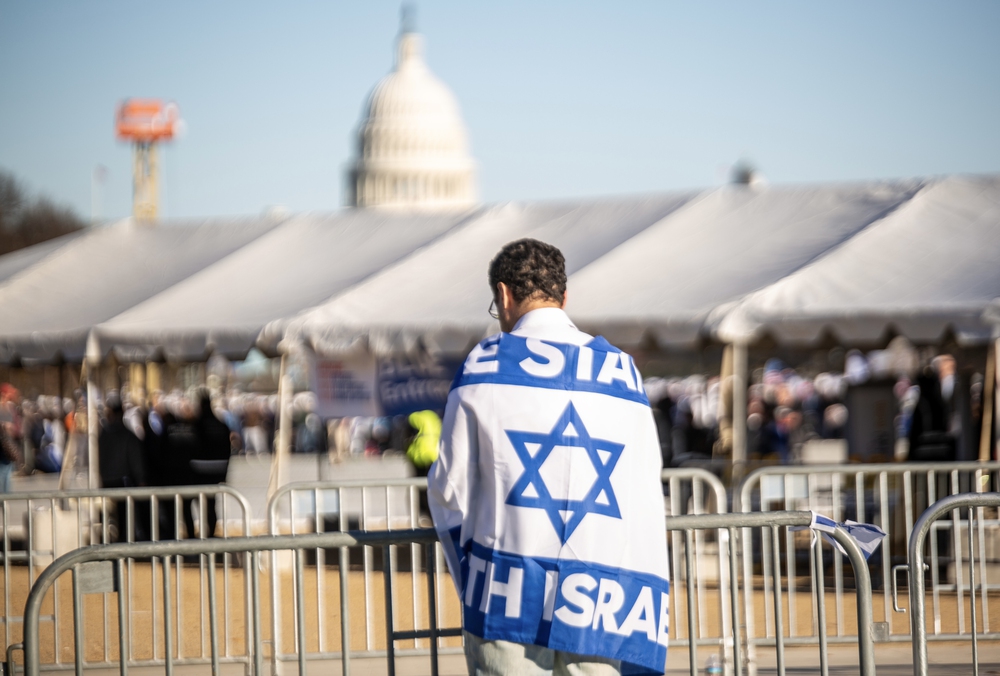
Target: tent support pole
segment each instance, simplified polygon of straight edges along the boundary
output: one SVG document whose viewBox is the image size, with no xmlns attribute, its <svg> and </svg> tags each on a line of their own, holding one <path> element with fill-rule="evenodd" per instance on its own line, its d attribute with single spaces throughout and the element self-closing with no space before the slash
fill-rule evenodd
<svg viewBox="0 0 1000 676">
<path fill-rule="evenodd" d="M 748 377 L 748 344 L 741 342 L 733 342 L 732 347 L 732 457 L 733 469 L 732 486 L 737 485 L 739 480 L 745 472 L 747 457 L 747 399 Z"/>
<path fill-rule="evenodd" d="M 980 462 L 988 462 L 993 454 L 992 444 L 993 436 L 996 380 L 997 352 L 998 341 L 994 341 L 987 349 L 987 358 L 985 376 L 983 386 L 983 392 L 982 419 L 979 458 Z"/>
<path fill-rule="evenodd" d="M 88 443 L 88 488 L 93 489 L 100 488 L 99 463 L 99 456 L 98 441 L 100 428 L 97 403 L 99 395 L 99 387 L 97 381 L 99 375 L 100 361 L 88 356 L 86 366 L 87 392 L 87 421 Z"/>
<path fill-rule="evenodd" d="M 287 371 L 288 354 L 282 354 L 280 365 L 278 388 L 278 433 L 276 437 L 269 482 L 268 493 L 268 499 L 286 482 L 288 458 L 291 448 L 292 429 L 291 410 L 291 402 L 293 385 Z"/>
<path fill-rule="evenodd" d="M 993 349 L 994 357 L 994 386 L 991 413 L 992 417 L 993 439 L 993 446 L 991 450 L 991 461 L 1000 458 L 1000 425 L 997 424 L 996 415 L 997 408 L 1000 407 L 1000 378 L 997 377 L 997 366 L 1000 359 L 1000 337 L 994 341 Z"/>
</svg>

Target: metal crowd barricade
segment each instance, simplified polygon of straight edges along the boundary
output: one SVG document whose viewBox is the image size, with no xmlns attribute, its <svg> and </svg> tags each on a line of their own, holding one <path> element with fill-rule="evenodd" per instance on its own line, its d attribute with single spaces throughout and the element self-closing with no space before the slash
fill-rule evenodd
<svg viewBox="0 0 1000 676">
<path fill-rule="evenodd" d="M 915 523 L 923 511 L 942 497 L 980 488 L 1000 479 L 1000 462 L 903 463 L 772 466 L 759 468 L 747 475 L 734 493 L 735 509 L 740 512 L 811 509 L 842 522 L 849 519 L 879 525 L 888 535 L 869 563 L 875 588 L 881 590 L 881 599 L 876 600 L 878 614 L 885 630 L 879 640 L 906 642 L 910 640 L 909 623 L 893 607 L 888 588 L 895 568 L 905 565 L 905 551 Z M 812 621 L 797 617 L 796 595 L 800 577 L 807 578 L 811 593 L 822 582 L 813 553 L 802 539 L 788 533 L 785 537 L 786 574 L 790 613 L 789 629 L 792 642 L 810 644 L 819 640 L 817 597 L 813 592 L 811 608 Z M 845 592 L 851 585 L 844 575 L 843 556 L 835 551 L 832 556 L 836 627 L 829 642 L 852 642 L 854 638 L 845 627 Z M 768 598 L 772 587 L 783 583 L 771 573 L 773 551 L 765 531 L 760 549 L 744 547 L 743 576 L 750 578 L 756 565 L 761 569 L 764 598 Z M 957 542 L 957 531 L 948 542 L 932 539 L 932 588 L 936 599 L 954 586 L 940 577 Z M 746 631 L 756 639 L 753 607 L 745 608 Z M 774 608 L 767 602 L 764 607 L 765 623 L 769 623 Z M 935 529 L 951 529 L 953 524 L 937 523 Z M 958 635 L 965 635 L 964 625 L 960 617 Z"/>
<path fill-rule="evenodd" d="M 162 579 L 164 598 L 172 596 L 170 570 L 181 557 L 195 555 L 207 560 L 211 571 L 219 554 L 246 553 L 249 585 L 248 640 L 246 650 L 233 661 L 242 662 L 251 676 L 264 676 L 263 595 L 260 575 L 261 553 L 290 550 L 300 574 L 308 551 L 357 547 L 424 546 L 428 556 L 437 534 L 429 528 L 360 533 L 322 533 L 108 545 L 81 548 L 59 558 L 43 572 L 32 588 L 25 606 L 24 658 L 25 676 L 39 676 L 42 665 L 40 624 L 46 595 L 63 573 L 72 571 L 73 625 L 73 662 L 78 676 L 83 674 L 87 632 L 84 617 L 85 596 L 118 592 L 118 657 L 120 674 L 127 676 L 133 631 L 122 591 L 133 585 L 133 573 L 127 565 L 128 560 L 146 558 L 161 561 L 167 573 Z M 735 543 L 741 530 L 762 529 L 771 531 L 777 548 L 779 529 L 809 525 L 809 512 L 776 512 L 772 513 L 692 515 L 668 517 L 667 531 L 682 533 L 686 546 L 684 556 L 688 631 L 692 636 L 697 632 L 694 608 L 696 595 L 693 542 L 695 532 L 725 529 Z M 838 527 L 832 535 L 845 550 L 857 574 L 857 597 L 859 674 L 874 674 L 870 579 L 861 550 L 847 533 Z M 392 587 L 391 571 L 384 569 L 388 667 L 393 674 L 394 640 L 414 639 L 418 634 L 436 647 L 441 638 L 457 634 L 457 629 L 442 629 L 432 601 L 428 605 L 429 623 L 426 630 L 396 630 L 395 620 L 397 600 Z M 301 574 L 294 590 L 297 656 L 299 676 L 306 676 L 308 668 L 306 607 L 307 593 Z M 154 640 L 163 640 L 162 665 L 169 676 L 182 660 L 178 631 L 172 619 L 172 603 L 162 605 L 164 632 Z M 220 644 L 215 574 L 209 576 L 209 656 L 213 674 L 218 674 L 223 657 Z M 785 645 L 782 612 L 775 614 L 775 651 L 779 674 L 784 672 Z M 728 642 L 736 675 L 742 676 L 745 664 L 741 656 L 741 639 L 738 624 Z M 437 598 L 433 555 L 427 564 L 429 602 Z M 733 584 L 728 594 L 729 609 L 736 614 L 740 606 L 741 585 Z M 697 640 L 688 644 L 691 674 L 698 674 Z M 340 621 L 345 622 L 350 617 L 349 600 L 340 596 Z M 734 547 L 727 558 L 730 572 L 736 581 L 737 553 Z M 774 588 L 776 608 L 782 608 L 781 588 Z M 432 673 L 436 673 L 436 651 L 432 650 Z M 347 659 L 342 664 L 345 675 L 350 670 Z M 753 588 L 742 588 L 744 598 Z M 826 656 L 821 643 L 821 664 Z"/>
<path fill-rule="evenodd" d="M 696 642 L 710 644 L 731 634 L 732 628 L 732 615 L 726 601 L 731 578 L 727 565 L 730 542 L 729 531 L 725 529 L 710 530 L 696 529 L 692 545 L 695 564 L 690 573 L 694 578 L 697 592 L 696 613 L 698 620 L 695 632 L 689 631 L 689 626 L 681 621 L 672 623 L 671 638 L 677 645 L 687 645 L 693 636 Z M 665 468 L 661 475 L 665 493 L 665 511 L 668 516 L 712 513 L 721 514 L 729 512 L 726 488 L 718 476 L 703 468 Z M 680 565 L 688 548 L 681 532 L 676 530 L 669 533 L 671 563 L 676 582 L 687 577 L 688 571 Z M 677 595 L 671 595 L 671 617 L 680 618 L 691 612 L 686 605 L 681 605 Z M 715 632 L 710 624 L 709 606 L 716 606 L 719 621 Z M 713 604 L 710 599 L 713 583 L 718 596 Z"/>
<path fill-rule="evenodd" d="M 427 481 L 421 477 L 373 482 L 364 480 L 301 482 L 284 485 L 273 494 L 267 505 L 267 528 L 271 535 L 333 532 L 399 530 L 431 525 L 428 518 L 421 524 L 420 495 L 426 493 Z M 383 553 L 381 567 L 391 575 L 395 574 L 398 553 L 388 550 L 381 552 L 370 546 L 363 546 L 360 555 L 362 595 L 364 610 L 363 654 L 376 654 L 376 607 L 377 555 Z M 332 650 L 323 629 L 327 613 L 322 589 L 327 552 L 317 549 L 314 576 L 319 593 L 316 611 L 319 639 L 316 650 L 309 653 L 312 658 L 341 659 L 348 663 L 352 653 L 350 624 L 341 623 L 340 651 Z M 289 572 L 292 586 L 300 584 L 300 571 L 277 556 L 270 571 L 272 602 L 276 608 L 281 604 L 282 575 Z M 279 614 L 272 616 L 273 660 L 274 671 L 280 671 L 283 662 L 294 659 L 295 653 L 284 650 L 282 638 L 284 625 Z M 412 571 L 410 586 L 413 618 L 420 617 L 418 579 L 420 558 L 414 543 L 408 548 Z M 353 562 L 352 552 L 345 546 L 336 552 L 338 561 L 344 561 L 348 573 L 339 577 L 340 594 L 344 598 L 350 598 L 350 572 Z M 435 545 L 434 554 L 437 571 L 444 571 L 443 552 Z M 438 583 L 436 604 L 440 607 L 444 604 L 443 593 Z M 415 649 L 423 653 L 421 636 L 414 636 Z"/>
<path fill-rule="evenodd" d="M 278 489 L 267 503 L 267 530 L 272 535 L 305 533 L 389 530 L 430 525 L 429 515 L 421 512 L 421 498 L 426 494 L 427 482 L 423 477 L 374 482 L 361 480 L 301 482 L 288 484 Z M 726 488 L 716 475 L 702 468 L 671 468 L 662 471 L 667 514 L 725 513 L 729 508 Z M 724 529 L 713 533 L 699 530 L 695 532 L 696 562 L 694 576 L 699 595 L 698 606 L 706 605 L 711 592 L 716 591 L 719 597 L 711 604 L 717 606 L 722 625 L 715 637 L 725 634 L 731 628 L 731 615 L 725 601 L 729 583 L 729 573 L 726 564 L 730 536 Z M 376 654 L 376 614 L 377 552 L 374 547 L 363 547 L 359 554 L 345 548 L 337 552 L 351 567 L 356 563 L 360 569 L 364 614 L 363 647 L 361 651 L 350 650 L 344 658 L 349 660 L 351 654 Z M 280 604 L 283 574 L 289 577 L 284 586 L 296 585 L 298 572 L 287 560 L 276 559 L 270 571 L 272 602 L 276 608 Z M 272 632 L 275 648 L 272 654 L 275 669 L 280 670 L 282 663 L 295 659 L 295 653 L 282 647 L 284 623 L 274 615 Z M 417 604 L 420 560 L 415 546 L 410 546 L 409 557 L 414 573 L 409 580 L 412 617 L 421 614 Z M 342 656 L 328 645 L 325 632 L 319 631 L 320 640 L 310 657 L 334 659 Z M 680 533 L 672 533 L 671 554 L 674 568 L 679 570 L 683 559 L 684 543 Z M 700 613 L 696 640 L 714 641 L 707 613 Z M 318 590 L 322 588 L 322 569 L 328 553 L 317 550 L 314 574 Z M 440 575 L 447 575 L 442 553 L 437 546 L 434 553 L 436 569 Z M 420 635 L 415 637 L 412 653 L 423 654 L 429 648 Z M 340 646 L 351 646 L 350 625 L 342 624 Z M 324 597 L 321 593 L 315 620 L 322 626 L 325 621 Z M 347 576 L 341 576 L 340 593 L 345 596 L 352 594 Z M 395 571 L 396 553 L 390 553 L 382 570 Z M 685 642 L 685 624 L 675 624 L 678 640 Z M 679 618 L 685 611 L 672 599 L 672 613 Z M 441 608 L 445 603 L 439 583 L 437 602 Z"/>
<path fill-rule="evenodd" d="M 228 535 L 230 522 L 235 521 L 240 535 L 249 535 L 251 510 L 247 499 L 233 488 L 222 485 L 191 486 L 20 492 L 0 496 L 0 521 L 3 531 L 2 553 L 3 573 L 3 635 L 7 645 L 13 642 L 15 625 L 22 623 L 20 600 L 39 577 L 61 555 L 92 544 L 107 544 L 115 540 L 129 544 L 136 543 L 139 523 L 148 519 L 149 532 L 145 535 L 154 541 L 175 535 L 160 532 L 161 515 L 178 530 L 182 526 L 184 508 L 196 503 L 199 509 L 198 538 L 208 538 L 207 501 L 220 499 L 221 507 L 216 514 L 223 524 L 223 538 Z M 177 623 L 196 617 L 204 624 L 207 618 L 204 562 L 202 560 L 197 578 L 197 603 L 192 603 L 188 586 L 178 584 L 172 601 L 177 613 Z M 53 592 L 53 611 L 42 618 L 50 624 L 54 641 L 58 643 L 65 620 L 60 615 L 61 593 L 57 587 Z M 248 635 L 239 637 L 239 628 L 231 613 L 226 612 L 223 630 L 226 656 L 236 640 L 246 641 Z M 228 604 L 234 585 L 231 572 L 236 563 L 227 558 L 222 562 L 224 599 Z M 100 608 L 100 624 L 104 638 L 109 635 L 112 612 L 105 597 Z M 148 572 L 151 585 L 158 575 L 157 562 L 141 563 L 130 560 L 128 566 L 131 574 L 140 567 Z M 128 595 L 120 600 L 126 613 L 138 612 L 137 588 L 130 588 Z M 116 502 L 124 502 L 126 523 L 112 525 Z M 97 664 L 110 664 L 109 644 L 105 639 L 103 655 Z M 152 596 L 152 615 L 163 601 Z M 62 664 L 61 651 L 55 650 L 54 664 Z M 208 649 L 202 640 L 201 653 Z"/>
<path fill-rule="evenodd" d="M 89 663 L 83 659 L 86 648 L 85 596 L 99 593 L 106 599 L 108 593 L 118 593 L 118 668 L 123 676 L 134 663 L 130 660 L 133 618 L 128 612 L 122 590 L 133 585 L 133 574 L 126 563 L 134 559 L 161 561 L 166 574 L 162 576 L 163 596 L 168 599 L 173 595 L 171 570 L 185 557 L 197 556 L 208 563 L 209 570 L 214 571 L 217 555 L 245 553 L 248 585 L 246 596 L 249 609 L 246 618 L 248 640 L 245 652 L 228 661 L 243 662 L 248 674 L 264 676 L 262 637 L 261 553 L 287 550 L 293 554 L 296 568 L 302 569 L 307 550 L 358 546 L 431 545 L 438 540 L 432 529 L 366 533 L 331 533 L 111 544 L 80 548 L 60 557 L 42 573 L 31 588 L 25 607 L 23 644 L 8 646 L 8 656 L 18 648 L 23 648 L 25 675 L 38 676 L 42 670 L 40 625 L 46 596 L 62 574 L 72 571 L 73 625 L 73 662 L 76 674 L 81 676 Z M 209 598 L 208 654 L 204 660 L 183 659 L 179 638 L 184 631 L 174 622 L 172 603 L 162 604 L 162 634 L 153 638 L 154 642 L 162 641 L 162 658 L 158 662 L 170 676 L 178 664 L 208 663 L 216 676 L 225 657 L 220 647 L 216 574 L 208 575 Z M 299 622 L 296 638 L 299 673 L 303 676 L 307 673 L 305 618 L 306 593 L 303 584 L 297 584 L 294 599 Z M 348 599 L 341 597 L 341 621 L 349 617 Z M 426 633 L 435 643 L 441 634 L 436 624 Z M 12 662 L 8 662 L 8 671 L 14 674 Z M 388 603 L 391 608 L 391 589 Z"/>
<path fill-rule="evenodd" d="M 959 619 L 965 620 L 964 593 L 968 591 L 972 665 L 974 675 L 979 675 L 978 641 L 981 637 L 995 640 L 1000 638 L 1000 632 L 991 631 L 988 591 L 998 589 L 996 584 L 989 584 L 986 561 L 986 525 L 996 527 L 999 523 L 995 512 L 992 519 L 985 519 L 985 509 L 1000 510 L 1000 492 L 951 495 L 940 500 L 923 513 L 914 527 L 909 541 L 908 558 L 910 612 L 914 671 L 915 676 L 924 676 L 928 673 L 926 597 L 926 579 L 928 566 L 933 570 L 936 564 L 933 558 L 936 525 L 940 524 L 943 517 L 947 517 L 954 538 L 956 583 L 954 587 L 956 612 Z M 942 634 L 941 630 L 939 594 L 934 589 L 932 597 L 934 612 L 933 626 L 935 637 L 946 639 L 964 637 L 964 631 L 959 636 Z M 963 548 L 968 557 L 967 565 L 968 579 L 964 580 L 962 558 Z M 933 554 L 928 565 L 924 551 L 929 548 Z M 979 628 L 979 610 L 982 614 L 983 629 Z M 977 609 L 977 594 L 981 608 Z M 963 538 L 960 533 L 964 530 L 967 535 Z M 979 566 L 979 574 L 977 582 L 977 561 Z"/>
<path fill-rule="evenodd" d="M 688 636 L 697 636 L 695 599 L 697 591 L 691 574 L 694 560 L 693 545 L 694 531 L 726 529 L 731 542 L 740 542 L 745 550 L 748 546 L 748 535 L 757 528 L 771 536 L 773 574 L 780 580 L 779 534 L 781 529 L 808 527 L 811 521 L 811 512 L 797 511 L 782 512 L 677 516 L 667 518 L 667 530 L 683 532 L 685 542 L 684 558 L 686 575 L 685 584 Z M 873 623 L 871 580 L 863 553 L 850 535 L 839 526 L 830 534 L 844 550 L 855 573 L 858 634 L 856 638 L 859 648 L 859 673 L 863 676 L 875 673 L 874 642 L 878 627 Z M 742 676 L 745 664 L 753 661 L 751 646 L 773 645 L 778 675 L 785 674 L 785 646 L 791 642 L 785 631 L 782 592 L 780 584 L 771 588 L 775 612 L 771 615 L 773 631 L 768 640 L 746 638 L 747 655 L 741 655 L 742 641 L 739 622 L 733 624 L 731 635 L 724 636 L 720 648 L 729 653 L 736 676 Z M 728 555 L 729 573 L 733 583 L 728 594 L 732 617 L 739 617 L 741 608 L 752 604 L 754 589 L 752 577 L 744 578 L 742 585 L 738 584 L 738 550 L 733 546 Z M 697 646 L 701 644 L 721 644 L 717 639 L 709 641 L 687 641 L 690 673 L 698 674 Z M 825 676 L 828 672 L 825 622 L 820 622 L 819 659 L 821 673 Z M 820 609 L 820 617 L 825 619 L 824 590 L 821 584 L 815 591 Z M 812 545 L 818 557 L 822 557 L 822 539 L 815 538 Z M 671 639 L 671 646 L 685 643 Z M 675 584 L 672 596 L 678 596 Z M 743 594 L 742 607 L 740 597 L 741 589 Z"/>
</svg>

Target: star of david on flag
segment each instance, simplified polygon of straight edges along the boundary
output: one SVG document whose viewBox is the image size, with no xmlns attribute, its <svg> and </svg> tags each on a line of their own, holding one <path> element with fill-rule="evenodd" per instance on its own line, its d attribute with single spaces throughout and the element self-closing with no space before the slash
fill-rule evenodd
<svg viewBox="0 0 1000 676">
<path fill-rule="evenodd" d="M 618 503 L 611 484 L 610 478 L 624 448 L 623 444 L 591 437 L 572 403 L 570 403 L 549 433 L 504 430 L 525 470 L 507 496 L 506 504 L 544 510 L 564 545 L 587 514 L 592 513 L 622 519 Z M 554 498 L 541 475 L 542 466 L 556 447 L 564 447 L 583 454 L 592 464 L 597 476 L 595 482 L 582 499 Z"/>
</svg>

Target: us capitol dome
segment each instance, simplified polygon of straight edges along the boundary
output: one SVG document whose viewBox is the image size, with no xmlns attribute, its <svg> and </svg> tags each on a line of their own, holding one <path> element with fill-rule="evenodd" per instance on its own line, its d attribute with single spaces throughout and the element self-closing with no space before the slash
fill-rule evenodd
<svg viewBox="0 0 1000 676">
<path fill-rule="evenodd" d="M 423 38 L 413 31 L 405 16 L 398 39 L 395 69 L 376 85 L 368 100 L 356 137 L 356 158 L 348 168 L 347 202 L 351 206 L 421 211 L 466 209 L 477 203 L 475 164 L 469 153 L 466 131 L 455 96 L 429 69 L 423 60 Z"/>
</svg>

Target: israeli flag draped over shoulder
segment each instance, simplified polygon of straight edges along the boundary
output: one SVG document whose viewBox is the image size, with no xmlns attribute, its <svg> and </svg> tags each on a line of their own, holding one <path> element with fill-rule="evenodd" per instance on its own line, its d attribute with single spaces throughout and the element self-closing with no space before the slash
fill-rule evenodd
<svg viewBox="0 0 1000 676">
<path fill-rule="evenodd" d="M 429 474 L 430 506 L 463 607 L 464 628 L 476 636 L 545 646 L 557 650 L 621 660 L 624 673 L 663 673 L 667 652 L 669 617 L 668 559 L 660 477 L 661 459 L 655 427 L 640 375 L 631 358 L 604 340 L 578 331 L 560 309 L 531 311 L 511 333 L 500 333 L 481 342 L 469 355 L 448 396 L 440 456 Z"/>
</svg>

